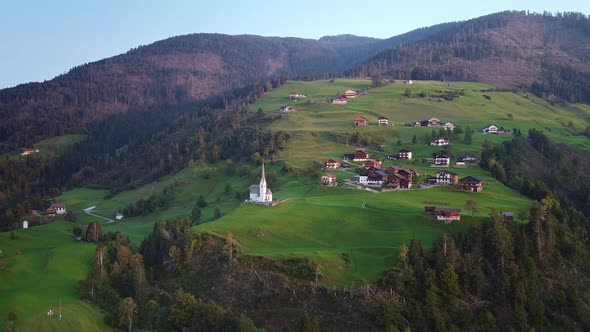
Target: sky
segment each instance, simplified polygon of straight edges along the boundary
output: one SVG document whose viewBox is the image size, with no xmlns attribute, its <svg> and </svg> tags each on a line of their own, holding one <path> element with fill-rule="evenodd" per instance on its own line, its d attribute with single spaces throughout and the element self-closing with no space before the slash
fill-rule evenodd
<svg viewBox="0 0 590 332">
<path fill-rule="evenodd" d="M 75 66 L 120 54 L 132 48 L 170 37 L 189 33 L 212 32 L 231 34 L 254 34 L 268 36 L 290 36 L 316 39 L 324 35 L 353 34 L 381 38 L 387 38 L 418 28 L 445 22 L 465 20 L 504 10 L 528 10 L 536 12 L 549 11 L 575 11 L 590 15 L 590 0 L 498 0 L 482 2 L 470 0 L 432 0 L 410 1 L 377 0 L 355 1 L 314 0 L 280 1 L 240 0 L 99 0 L 2 0 L 0 15 L 0 89 L 23 83 L 48 80 L 67 71 Z"/>
</svg>

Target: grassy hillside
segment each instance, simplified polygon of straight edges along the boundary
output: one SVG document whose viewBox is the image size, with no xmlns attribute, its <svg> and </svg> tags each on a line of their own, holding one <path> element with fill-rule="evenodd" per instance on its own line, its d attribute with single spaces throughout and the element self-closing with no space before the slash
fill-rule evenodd
<svg viewBox="0 0 590 332">
<path fill-rule="evenodd" d="M 368 88 L 371 82 L 363 80 L 338 80 L 310 82 L 292 82 L 265 95 L 250 109 L 278 113 L 282 105 L 294 106 L 297 112 L 282 115 L 281 119 L 272 124 L 272 129 L 290 131 L 291 138 L 285 150 L 281 152 L 278 159 L 294 169 L 303 171 L 318 167 L 318 162 L 330 157 L 341 158 L 343 153 L 354 151 L 355 147 L 347 146 L 347 141 L 355 131 L 372 141 L 371 156 L 382 158 L 403 148 L 414 150 L 414 159 L 410 161 L 384 161 L 383 167 L 397 165 L 417 169 L 423 178 L 434 175 L 439 169 L 430 168 L 432 154 L 442 148 L 425 145 L 425 139 L 431 135 L 432 128 L 415 128 L 404 124 L 431 117 L 459 125 L 464 129 L 469 125 L 474 131 L 473 144 L 463 144 L 462 140 L 452 141 L 451 152 L 455 155 L 467 152 L 479 155 L 483 141 L 499 142 L 511 139 L 510 135 L 502 136 L 482 134 L 480 129 L 492 123 L 510 130 L 515 128 L 525 132 L 530 128 L 544 130 L 552 139 L 584 149 L 590 149 L 590 140 L 576 133 L 589 124 L 590 108 L 586 105 L 574 104 L 552 105 L 531 95 L 508 92 L 489 92 L 492 87 L 475 83 L 416 82 L 412 85 L 394 84 L 382 88 L 368 89 L 368 95 L 349 101 L 348 105 L 330 105 L 326 101 L 350 89 L 359 90 Z M 485 182 L 484 192 L 475 194 L 440 188 L 382 193 L 370 193 L 310 185 L 305 188 L 275 191 L 275 196 L 292 200 L 272 208 L 243 205 L 233 213 L 213 222 L 198 226 L 197 229 L 224 235 L 230 232 L 239 240 L 247 254 L 281 258 L 296 256 L 309 257 L 321 264 L 325 283 L 349 284 L 365 279 L 373 280 L 397 259 L 398 248 L 415 236 L 428 248 L 441 233 L 460 231 L 484 219 L 493 208 L 503 211 L 517 211 L 531 207 L 530 200 L 498 182 L 487 172 L 478 167 L 453 168 L 460 177 L 472 175 L 481 177 Z M 450 225 L 440 224 L 424 215 L 424 206 L 433 201 L 463 210 L 467 199 L 475 199 L 481 210 L 473 218 L 465 212 L 462 223 Z M 370 126 L 359 128 L 353 127 L 353 119 L 360 115 L 369 118 Z M 396 124 L 392 127 L 378 127 L 378 116 L 386 116 Z M 285 98 L 292 91 L 305 94 L 309 97 L 295 102 Z M 450 102 L 439 96 L 447 92 L 457 92 L 458 97 Z M 348 173 L 336 172 L 340 180 L 351 177 Z M 410 89 L 412 97 L 406 97 L 406 89 Z M 418 142 L 411 143 L 414 135 Z"/>
<path fill-rule="evenodd" d="M 533 96 L 506 92 L 489 92 L 490 86 L 473 83 L 416 82 L 412 85 L 394 84 L 381 88 L 368 90 L 368 95 L 350 101 L 348 105 L 330 105 L 325 101 L 349 89 L 361 90 L 369 87 L 370 82 L 365 80 L 338 80 L 310 82 L 291 82 L 268 93 L 250 108 L 275 113 L 284 105 L 293 106 L 299 111 L 285 115 L 271 125 L 271 129 L 288 131 L 291 135 L 287 148 L 278 155 L 278 165 L 267 165 L 267 176 L 275 198 L 289 200 L 273 208 L 246 205 L 236 198 L 236 192 L 245 193 L 249 185 L 258 182 L 260 168 L 249 165 L 240 177 L 239 166 L 222 163 L 215 165 L 196 165 L 146 186 L 119 193 L 106 200 L 108 190 L 80 188 L 64 193 L 59 199 L 67 204 L 70 211 L 86 222 L 98 219 L 81 212 L 87 207 L 96 206 L 93 213 L 105 217 L 104 231 L 123 231 L 138 245 L 151 230 L 155 221 L 189 215 L 199 195 L 206 197 L 208 206 L 202 210 L 202 224 L 196 229 L 223 235 L 232 232 L 246 254 L 267 256 L 279 259 L 294 256 L 311 258 L 322 265 L 325 283 L 347 285 L 365 279 L 373 280 L 397 259 L 397 248 L 415 236 L 427 247 L 443 232 L 461 231 L 485 218 L 493 208 L 513 212 L 530 207 L 531 201 L 500 183 L 479 167 L 453 168 L 460 176 L 473 175 L 481 177 L 486 183 L 484 193 L 472 194 L 441 188 L 383 193 L 373 193 L 337 188 L 321 188 L 310 170 L 327 157 L 342 158 L 342 154 L 356 149 L 345 143 L 355 131 L 372 141 L 371 155 L 382 158 L 403 148 L 414 150 L 414 160 L 401 162 L 385 161 L 383 167 L 398 165 L 417 169 L 423 178 L 434 175 L 437 170 L 429 167 L 431 154 L 441 149 L 424 145 L 425 137 L 431 134 L 431 128 L 413 128 L 403 124 L 433 116 L 474 130 L 473 144 L 467 145 L 459 141 L 452 141 L 452 153 L 456 155 L 465 152 L 479 153 L 485 139 L 498 143 L 511 137 L 481 134 L 480 129 L 490 124 L 526 131 L 532 127 L 546 131 L 552 139 L 590 150 L 588 139 L 575 134 L 589 123 L 590 110 L 588 106 L 575 104 L 551 105 Z M 124 206 L 161 190 L 175 183 L 175 198 L 170 207 L 145 215 L 107 223 Z M 423 208 L 429 201 L 464 209 L 466 199 L 476 199 L 481 209 L 474 217 L 464 215 L 464 222 L 452 225 L 441 224 L 424 215 Z M 371 123 L 368 127 L 354 128 L 351 121 L 358 115 L 366 116 Z M 376 122 L 378 116 L 386 116 L 396 124 L 392 127 L 377 127 Z M 307 100 L 289 101 L 286 97 L 292 90 L 308 95 Z M 438 96 L 447 91 L 457 92 L 461 95 L 450 102 Z M 220 207 L 223 217 L 213 222 L 213 210 Z M 353 174 L 337 171 L 339 180 L 350 178 Z M 282 164 L 296 171 L 288 174 L 282 170 Z M 411 89 L 412 98 L 405 96 L 405 89 Z M 209 177 L 204 176 L 208 169 L 213 171 Z M 417 136 L 417 142 L 412 144 L 412 136 Z"/>
<path fill-rule="evenodd" d="M 39 155 L 43 157 L 58 157 L 64 153 L 70 146 L 83 140 L 87 138 L 87 135 L 79 135 L 73 134 L 71 135 L 66 135 L 58 136 L 42 140 L 34 144 L 33 143 L 33 148 L 40 150 Z M 16 150 L 5 154 L 1 157 L 12 158 L 27 158 L 24 156 L 20 156 L 20 150 Z"/>
<path fill-rule="evenodd" d="M 0 272 L 0 315 L 3 321 L 10 311 L 16 312 L 18 319 L 16 325 L 18 331 L 104 331 L 110 329 L 102 321 L 102 314 L 95 308 L 79 300 L 74 291 L 75 283 L 79 280 L 84 279 L 90 270 L 94 253 L 94 244 L 75 243 L 71 234 L 71 223 L 59 221 L 51 224 L 13 232 L 17 239 L 11 239 L 10 233 L 0 233 L 0 249 L 3 253 L 2 259 L 8 264 L 6 271 Z M 61 299 L 63 319 L 48 318 L 46 314 L 50 308 L 59 313 L 59 303 Z"/>
</svg>

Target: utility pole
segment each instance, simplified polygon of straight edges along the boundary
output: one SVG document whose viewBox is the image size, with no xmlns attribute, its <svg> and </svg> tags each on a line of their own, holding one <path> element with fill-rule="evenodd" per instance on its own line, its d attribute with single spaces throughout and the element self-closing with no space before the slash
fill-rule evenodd
<svg viewBox="0 0 590 332">
<path fill-rule="evenodd" d="M 61 320 L 62 316 L 61 303 L 61 299 L 60 297 L 59 304 L 59 312 L 60 310 L 59 316 L 59 320 Z"/>
</svg>

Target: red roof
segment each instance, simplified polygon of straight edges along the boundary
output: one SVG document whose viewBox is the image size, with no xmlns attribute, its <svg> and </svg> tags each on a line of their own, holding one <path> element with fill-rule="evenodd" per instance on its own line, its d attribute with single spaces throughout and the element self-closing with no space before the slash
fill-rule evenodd
<svg viewBox="0 0 590 332">
<path fill-rule="evenodd" d="M 336 177 L 337 176 L 331 173 L 328 173 L 324 175 L 327 176 L 327 177 L 335 179 Z"/>
<path fill-rule="evenodd" d="M 364 122 L 364 121 L 368 121 L 368 119 L 361 116 L 360 116 L 356 118 L 355 121 Z"/>
</svg>

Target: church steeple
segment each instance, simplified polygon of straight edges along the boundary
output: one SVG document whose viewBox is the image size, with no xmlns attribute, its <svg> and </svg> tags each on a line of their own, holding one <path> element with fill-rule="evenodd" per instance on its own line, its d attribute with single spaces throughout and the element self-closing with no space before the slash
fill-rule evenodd
<svg viewBox="0 0 590 332">
<path fill-rule="evenodd" d="M 263 183 L 265 187 L 266 186 L 265 171 L 264 159 L 263 161 L 262 159 L 262 163 L 261 180 L 260 184 L 262 187 Z"/>
</svg>

